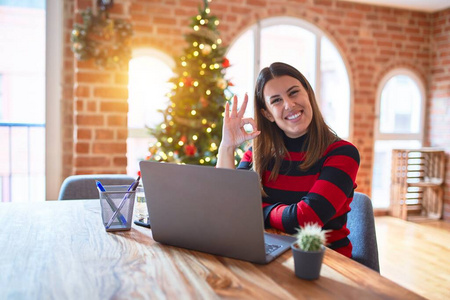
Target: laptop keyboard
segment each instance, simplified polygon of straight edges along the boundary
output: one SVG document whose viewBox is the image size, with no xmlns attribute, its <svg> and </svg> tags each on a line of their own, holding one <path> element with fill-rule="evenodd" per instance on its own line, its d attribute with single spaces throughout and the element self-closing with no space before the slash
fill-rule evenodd
<svg viewBox="0 0 450 300">
<path fill-rule="evenodd" d="M 269 254 L 281 247 L 281 245 L 271 244 L 269 244 L 265 243 L 265 252 L 267 256 Z"/>
</svg>

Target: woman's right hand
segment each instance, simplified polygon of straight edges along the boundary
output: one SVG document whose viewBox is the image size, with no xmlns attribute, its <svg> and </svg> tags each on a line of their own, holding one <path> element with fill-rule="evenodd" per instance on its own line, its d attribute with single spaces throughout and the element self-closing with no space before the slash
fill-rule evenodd
<svg viewBox="0 0 450 300">
<path fill-rule="evenodd" d="M 245 94 L 244 101 L 239 111 L 237 109 L 238 105 L 238 101 L 237 96 L 233 96 L 233 102 L 231 112 L 229 106 L 229 102 L 226 103 L 225 107 L 223 127 L 222 136 L 221 147 L 230 148 L 234 149 L 241 144 L 246 141 L 254 138 L 260 134 L 260 131 L 256 130 L 256 124 L 253 118 L 243 118 L 247 106 L 248 100 L 248 96 L 249 95 Z M 254 130 L 251 132 L 247 132 L 244 128 L 245 124 L 250 124 Z"/>
</svg>

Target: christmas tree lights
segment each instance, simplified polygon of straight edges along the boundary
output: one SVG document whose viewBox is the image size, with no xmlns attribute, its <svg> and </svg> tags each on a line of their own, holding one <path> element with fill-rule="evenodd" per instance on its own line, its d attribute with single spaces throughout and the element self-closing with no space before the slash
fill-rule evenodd
<svg viewBox="0 0 450 300">
<path fill-rule="evenodd" d="M 219 21 L 216 16 L 210 15 L 209 0 L 203 0 L 203 8 L 199 7 L 199 14 L 192 18 L 191 27 L 193 31 L 185 36 L 188 45 L 184 50 L 176 65 L 175 76 L 171 79 L 172 89 L 168 96 L 170 100 L 168 107 L 162 111 L 164 118 L 163 122 L 154 128 L 150 129 L 151 134 L 157 139 L 157 143 L 150 146 L 148 159 L 159 161 L 193 164 L 216 165 L 218 146 L 221 140 L 223 113 L 226 101 L 231 99 L 232 94 L 228 89 L 232 84 L 224 77 L 226 69 L 231 65 L 225 56 L 226 48 L 222 43 L 217 28 Z"/>
</svg>

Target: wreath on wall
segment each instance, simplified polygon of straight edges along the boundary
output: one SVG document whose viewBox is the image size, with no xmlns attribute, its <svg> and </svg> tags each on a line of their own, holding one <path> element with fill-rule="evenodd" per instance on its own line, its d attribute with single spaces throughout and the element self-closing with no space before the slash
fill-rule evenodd
<svg viewBox="0 0 450 300">
<path fill-rule="evenodd" d="M 75 55 L 76 59 L 81 61 L 94 59 L 96 64 L 102 68 L 121 68 L 128 64 L 131 57 L 131 37 L 133 34 L 132 25 L 128 22 L 118 19 L 113 20 L 109 17 L 108 10 L 113 4 L 113 0 L 97 0 L 99 11 L 96 16 L 89 7 L 86 10 L 81 12 L 83 24 L 75 23 L 71 35 L 71 48 Z"/>
</svg>

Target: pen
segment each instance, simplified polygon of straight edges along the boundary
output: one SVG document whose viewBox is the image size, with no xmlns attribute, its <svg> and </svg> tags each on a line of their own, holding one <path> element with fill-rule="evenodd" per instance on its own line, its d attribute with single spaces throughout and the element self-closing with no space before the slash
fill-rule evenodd
<svg viewBox="0 0 450 300">
<path fill-rule="evenodd" d="M 107 201 L 113 211 L 116 211 L 117 209 L 117 208 L 113 201 L 108 194 L 104 194 Z M 98 188 L 101 192 L 107 192 L 101 183 L 101 182 L 96 180 L 96 184 Z M 122 214 L 118 214 L 118 219 L 121 224 L 126 224 L 126 219 Z"/>
<path fill-rule="evenodd" d="M 138 176 L 138 178 L 132 183 L 128 189 L 126 194 L 120 203 L 118 208 L 117 209 L 111 217 L 107 224 L 106 224 L 105 228 L 108 229 L 111 225 L 114 219 L 119 213 L 128 199 L 129 199 L 130 195 L 131 194 L 127 192 L 134 192 L 138 186 L 139 184 L 140 176 Z"/>
</svg>

